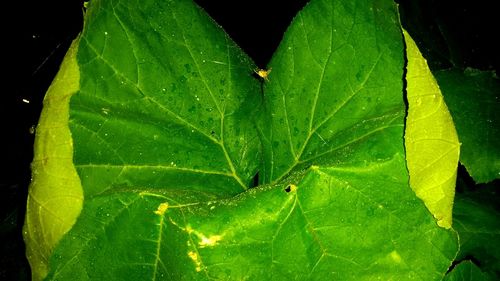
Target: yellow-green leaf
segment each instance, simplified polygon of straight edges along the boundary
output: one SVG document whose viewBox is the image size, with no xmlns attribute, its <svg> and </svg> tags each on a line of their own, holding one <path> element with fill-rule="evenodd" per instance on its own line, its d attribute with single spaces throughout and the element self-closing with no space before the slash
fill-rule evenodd
<svg viewBox="0 0 500 281">
<path fill-rule="evenodd" d="M 44 101 L 44 105 L 36 131 L 36 135 L 34 147 L 34 159 L 32 163 L 32 180 L 28 194 L 26 217 L 23 232 L 27 250 L 27 255 L 32 271 L 32 280 L 42 280 L 48 272 L 48 260 L 53 249 L 64 234 L 72 227 L 82 208 L 83 193 L 79 177 L 73 164 L 73 144 L 68 124 L 69 116 L 69 103 L 71 96 L 79 90 L 80 75 L 76 57 L 78 46 L 78 38 L 72 44 L 68 51 L 57 75 L 47 92 Z"/>
<path fill-rule="evenodd" d="M 407 72 L 406 76 L 407 86 L 408 112 L 406 124 L 405 140 L 407 164 L 410 177 L 410 185 L 418 197 L 422 199 L 429 210 L 436 219 L 439 226 L 450 229 L 452 222 L 452 211 L 460 145 L 452 118 L 445 103 L 439 87 L 426 62 L 415 43 L 407 32 L 403 31 L 406 43 L 407 63 Z"/>
</svg>

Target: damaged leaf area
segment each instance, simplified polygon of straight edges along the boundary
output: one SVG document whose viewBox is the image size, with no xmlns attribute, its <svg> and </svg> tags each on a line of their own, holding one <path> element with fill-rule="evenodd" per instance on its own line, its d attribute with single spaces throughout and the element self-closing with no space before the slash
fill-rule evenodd
<svg viewBox="0 0 500 281">
<path fill-rule="evenodd" d="M 83 208 L 75 224 L 50 253 L 48 280 L 374 280 L 442 280 L 456 255 L 458 246 L 456 232 L 438 226 L 435 219 L 409 185 L 404 143 L 405 106 L 403 96 L 404 47 L 396 5 L 390 0 L 375 1 L 368 5 L 363 1 L 312 0 L 293 20 L 265 71 L 258 69 L 252 61 L 205 12 L 190 0 L 133 2 L 96 0 L 89 3 L 76 57 L 80 73 L 80 83 L 69 104 L 69 127 L 74 145 L 72 163 L 80 180 L 84 195 Z"/>
</svg>

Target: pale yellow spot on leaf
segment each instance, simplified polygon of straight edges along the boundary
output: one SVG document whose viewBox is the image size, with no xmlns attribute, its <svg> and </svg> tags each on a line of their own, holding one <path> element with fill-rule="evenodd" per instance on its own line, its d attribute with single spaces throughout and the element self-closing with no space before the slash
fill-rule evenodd
<svg viewBox="0 0 500 281">
<path fill-rule="evenodd" d="M 389 254 L 392 260 L 397 263 L 401 263 L 402 259 L 401 257 L 397 251 L 393 251 Z"/>
<path fill-rule="evenodd" d="M 253 71 L 260 77 L 267 81 L 269 81 L 268 79 L 268 75 L 269 75 L 272 69 L 270 68 L 269 70 L 261 69 L 257 69 Z"/>
<path fill-rule="evenodd" d="M 158 207 L 158 208 L 154 213 L 161 216 L 167 211 L 169 206 L 168 202 L 164 202 L 166 203 L 161 203 Z"/>
<path fill-rule="evenodd" d="M 206 237 L 202 235 L 200 235 L 201 240 L 199 243 L 199 245 L 201 248 L 206 247 L 212 247 L 216 245 L 223 237 L 220 235 L 213 235 L 209 237 Z"/>
<path fill-rule="evenodd" d="M 188 257 L 193 261 L 196 267 L 195 268 L 195 269 L 197 272 L 201 271 L 201 262 L 197 253 L 193 251 L 189 251 L 188 253 Z"/>
</svg>

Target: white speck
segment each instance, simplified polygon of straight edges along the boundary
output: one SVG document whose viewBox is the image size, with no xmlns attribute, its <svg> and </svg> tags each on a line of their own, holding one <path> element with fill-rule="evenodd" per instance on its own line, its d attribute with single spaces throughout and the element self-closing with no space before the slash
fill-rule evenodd
<svg viewBox="0 0 500 281">
<path fill-rule="evenodd" d="M 201 240 L 198 244 L 200 248 L 216 246 L 219 241 L 222 240 L 223 237 L 220 235 L 215 235 L 208 237 L 203 236 L 202 234 L 198 236 L 202 239 Z"/>
<path fill-rule="evenodd" d="M 108 35 L 108 32 L 106 31 L 105 30 L 104 35 Z"/>
<path fill-rule="evenodd" d="M 22 101 L 23 102 L 28 104 L 31 102 L 27 99 L 23 98 Z"/>
</svg>

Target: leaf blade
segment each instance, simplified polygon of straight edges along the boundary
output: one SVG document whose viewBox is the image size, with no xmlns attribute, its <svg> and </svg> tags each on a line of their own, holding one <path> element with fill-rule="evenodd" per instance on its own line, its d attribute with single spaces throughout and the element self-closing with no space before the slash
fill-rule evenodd
<svg viewBox="0 0 500 281">
<path fill-rule="evenodd" d="M 285 184 L 256 188 L 230 199 L 217 199 L 213 195 L 197 196 L 179 202 L 172 198 L 183 198 L 168 190 L 162 193 L 155 191 L 139 194 L 130 189 L 97 196 L 87 201 L 81 219 L 53 257 L 54 268 L 49 280 L 69 277 L 82 266 L 89 275 L 89 279 L 142 275 L 142 279 L 160 280 L 164 278 L 194 280 L 230 279 L 285 280 L 292 278 L 319 280 L 338 278 L 344 280 L 370 280 L 376 277 L 403 280 L 441 280 L 456 254 L 457 238 L 455 232 L 439 228 L 422 203 L 407 186 L 404 157 L 396 154 L 392 159 L 360 169 L 356 166 L 336 168 L 326 167 L 314 167 L 290 180 L 297 187 L 287 192 Z M 121 244 L 134 245 L 133 250 Z M 377 191 L 384 186 L 385 193 Z"/>
<path fill-rule="evenodd" d="M 273 70 L 270 74 L 264 90 L 264 120 L 260 126 L 263 143 L 265 164 L 262 171 L 264 182 L 278 181 L 297 168 L 334 159 L 335 165 L 351 161 L 384 159 L 390 157 L 392 152 L 385 154 L 379 151 L 370 156 L 366 149 L 352 149 L 352 145 L 358 145 L 357 137 L 365 135 L 362 143 L 375 132 L 385 134 L 384 126 L 388 128 L 387 134 L 397 133 L 397 127 L 401 126 L 404 106 L 400 95 L 402 84 L 399 78 L 402 74 L 401 69 L 398 65 L 403 65 L 403 58 L 399 50 L 402 46 L 400 32 L 394 25 L 397 20 L 397 12 L 392 2 L 381 1 L 365 6 L 355 1 L 315 1 L 308 4 L 299 14 L 286 32 L 283 40 L 269 65 Z M 345 156 L 351 151 L 361 151 L 360 155 Z"/>
<path fill-rule="evenodd" d="M 182 188 L 178 185 L 172 186 L 174 182 L 190 188 L 210 190 L 221 195 L 231 195 L 246 189 L 256 171 L 259 144 L 253 124 L 246 116 L 253 115 L 256 109 L 249 105 L 259 102 L 258 83 L 251 75 L 253 63 L 201 9 L 189 1 L 157 3 L 153 1 L 145 2 L 140 8 L 103 1 L 92 5 L 87 17 L 78 59 L 84 73 L 80 92 L 73 98 L 70 124 L 74 137 L 80 140 L 80 145 L 75 148 L 75 164 L 90 195 L 105 191 L 114 186 L 135 186 L 171 188 Z M 211 45 L 216 47 L 212 49 L 204 48 Z M 157 178 L 151 183 L 151 176 Z"/>
<path fill-rule="evenodd" d="M 66 232 L 70 230 L 80 213 L 83 203 L 83 192 L 80 180 L 73 163 L 73 142 L 68 125 L 69 113 L 69 103 L 71 96 L 77 92 L 80 86 L 80 73 L 76 58 L 78 49 L 79 37 L 72 42 L 55 78 L 44 97 L 44 105 L 36 131 L 34 150 L 34 158 L 32 164 L 32 178 L 27 199 L 26 216 L 23 228 L 23 235 L 26 245 L 26 254 L 31 267 L 33 280 L 41 280 L 47 275 L 49 258 L 55 246 Z"/>
<path fill-rule="evenodd" d="M 419 198 L 423 200 L 430 211 L 435 217 L 439 225 L 446 228 L 450 228 L 452 223 L 452 212 L 460 146 L 453 121 L 442 96 L 438 85 L 416 45 L 407 32 L 403 30 L 406 44 L 408 61 L 406 78 L 407 84 L 407 97 L 409 106 L 406 125 L 405 140 L 408 168 L 410 175 L 410 185 Z"/>
<path fill-rule="evenodd" d="M 497 78 L 492 72 L 482 71 L 472 69 L 460 70 L 451 68 L 446 70 L 437 71 L 435 75 L 438 82 L 442 90 L 446 102 L 455 121 L 457 132 L 462 143 L 461 148 L 460 161 L 477 183 L 486 183 L 500 177 L 500 153 L 499 130 L 497 125 L 500 121 L 497 113 L 500 109 L 499 95 L 500 89 L 500 83 Z"/>
</svg>

